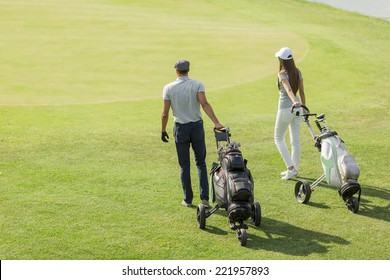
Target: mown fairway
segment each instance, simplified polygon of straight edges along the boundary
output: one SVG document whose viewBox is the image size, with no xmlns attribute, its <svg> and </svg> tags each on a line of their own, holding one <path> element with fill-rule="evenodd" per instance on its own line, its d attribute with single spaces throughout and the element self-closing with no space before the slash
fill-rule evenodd
<svg viewBox="0 0 390 280">
<path fill-rule="evenodd" d="M 319 259 L 390 259 L 390 188 L 389 179 L 390 115 L 389 111 L 390 71 L 390 23 L 302 1 L 199 0 L 195 1 L 119 0 L 0 0 L 0 259 Z M 160 117 L 162 106 L 162 86 L 175 79 L 173 63 L 182 56 L 192 62 L 190 77 L 205 82 L 208 98 L 222 123 L 232 129 L 232 139 L 240 142 L 255 181 L 255 196 L 262 206 L 262 223 L 260 228 L 249 225 L 247 247 L 241 247 L 228 225 L 226 213 L 222 210 L 207 219 L 206 230 L 197 229 L 195 209 L 180 206 L 182 197 L 176 153 L 171 130 L 172 120 L 168 123 L 171 140 L 167 145 L 160 140 Z M 274 52 L 284 46 L 292 47 L 298 67 L 303 71 L 308 105 L 312 112 L 325 113 L 330 127 L 338 132 L 361 167 L 362 200 L 358 214 L 349 213 L 335 189 L 324 183 L 316 189 L 307 205 L 298 204 L 293 194 L 295 181 L 281 181 L 279 173 L 285 168 L 273 142 L 273 130 L 277 107 L 276 75 L 278 67 Z M 300 175 L 312 182 L 323 173 L 318 153 L 306 127 L 302 126 L 302 154 Z M 205 119 L 209 167 L 217 158 L 211 121 Z M 193 164 L 193 186 L 198 198 L 197 175 Z"/>
</svg>

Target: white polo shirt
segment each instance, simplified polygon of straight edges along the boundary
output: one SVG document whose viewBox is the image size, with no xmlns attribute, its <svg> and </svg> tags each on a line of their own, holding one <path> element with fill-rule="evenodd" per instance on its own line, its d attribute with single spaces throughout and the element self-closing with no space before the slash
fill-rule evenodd
<svg viewBox="0 0 390 280">
<path fill-rule="evenodd" d="M 200 108 L 200 104 L 198 100 L 198 92 L 205 92 L 205 88 L 202 82 L 190 79 L 188 76 L 180 76 L 174 81 L 166 85 L 163 89 L 163 99 L 170 101 L 173 114 L 174 122 L 185 124 L 191 122 L 196 122 L 202 119 L 202 114 Z"/>
</svg>

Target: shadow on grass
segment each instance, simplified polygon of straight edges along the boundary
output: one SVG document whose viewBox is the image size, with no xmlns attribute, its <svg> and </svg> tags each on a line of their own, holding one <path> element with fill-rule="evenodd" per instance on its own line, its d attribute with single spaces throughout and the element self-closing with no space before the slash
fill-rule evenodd
<svg viewBox="0 0 390 280">
<path fill-rule="evenodd" d="M 263 217 L 260 228 L 255 227 L 248 219 L 247 224 L 249 227 L 247 231 L 248 237 L 246 248 L 256 250 L 263 250 L 277 252 L 294 256 L 307 256 L 314 253 L 327 253 L 329 244 L 349 245 L 349 241 L 337 236 L 327 234 L 317 231 L 310 230 L 298 227 L 285 222 Z M 229 227 L 227 223 L 225 228 L 218 228 L 206 222 L 206 226 L 205 231 L 211 234 L 222 235 L 236 234 Z M 213 214 L 218 214 L 227 219 L 227 215 L 226 211 L 218 211 Z M 266 238 L 258 236 L 258 231 L 266 233 Z"/>
<path fill-rule="evenodd" d="M 227 212 L 223 209 L 219 209 L 206 219 L 206 226 L 204 230 L 208 232 L 209 233 L 219 235 L 228 235 L 228 232 L 232 230 L 229 228 Z M 209 225 L 211 222 L 212 224 L 212 218 L 210 217 L 215 216 L 215 215 L 223 217 L 226 221 L 226 230 L 221 229 L 217 227 Z"/>
<path fill-rule="evenodd" d="M 228 231 L 227 230 L 223 230 L 219 228 L 214 226 L 206 225 L 206 228 L 203 230 L 205 231 L 212 234 L 219 235 L 228 235 Z M 227 229 L 229 229 L 228 226 Z"/>
<path fill-rule="evenodd" d="M 361 197 L 360 203 L 359 210 L 357 214 L 371 218 L 382 220 L 390 223 L 390 215 L 388 214 L 390 210 L 390 202 L 383 206 L 379 206 L 374 204 L 370 197 L 382 199 L 386 201 L 390 201 L 390 190 L 385 188 L 367 185 L 361 185 L 362 192 Z M 324 181 L 315 188 L 322 187 L 334 190 L 337 196 L 339 196 L 337 187 L 331 186 Z M 318 208 L 329 208 L 329 207 L 319 203 L 314 203 L 310 201 L 306 204 Z M 306 180 L 311 184 L 317 179 L 302 177 L 292 179 L 293 181 Z M 357 194 L 354 196 L 357 197 Z"/>
<path fill-rule="evenodd" d="M 390 223 L 390 214 L 389 216 L 390 208 L 390 190 L 388 189 L 373 186 L 365 185 L 361 185 L 362 192 L 359 211 L 357 214 L 371 218 L 382 220 Z M 379 198 L 384 200 L 388 203 L 384 206 L 375 205 L 369 197 Z"/>
<path fill-rule="evenodd" d="M 317 203 L 309 201 L 309 202 L 306 203 L 306 205 L 312 206 L 317 208 L 326 209 L 330 209 L 330 207 L 322 203 Z"/>
<path fill-rule="evenodd" d="M 280 221 L 268 218 L 263 218 L 260 228 L 251 227 L 248 231 L 248 241 L 246 247 L 250 249 L 271 251 L 296 256 L 307 256 L 314 253 L 319 253 L 323 254 L 328 252 L 328 244 L 349 245 L 348 241 L 338 236 L 331 235 L 316 231 L 305 229 Z M 253 230 L 263 231 L 267 236 L 265 239 L 254 234 L 249 233 Z"/>
</svg>

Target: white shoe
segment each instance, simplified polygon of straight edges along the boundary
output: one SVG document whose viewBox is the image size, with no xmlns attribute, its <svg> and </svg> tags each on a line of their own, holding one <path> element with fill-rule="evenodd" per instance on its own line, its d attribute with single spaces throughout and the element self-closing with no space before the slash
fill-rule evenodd
<svg viewBox="0 0 390 280">
<path fill-rule="evenodd" d="M 279 174 L 282 176 L 285 176 L 289 170 L 285 170 L 287 171 L 283 171 Z M 298 174 L 298 171 L 297 172 Z"/>
<path fill-rule="evenodd" d="M 298 175 L 298 171 L 294 169 L 295 170 L 290 170 L 286 171 L 284 176 L 280 179 L 284 180 L 288 180 L 292 178 L 297 176 Z"/>
</svg>

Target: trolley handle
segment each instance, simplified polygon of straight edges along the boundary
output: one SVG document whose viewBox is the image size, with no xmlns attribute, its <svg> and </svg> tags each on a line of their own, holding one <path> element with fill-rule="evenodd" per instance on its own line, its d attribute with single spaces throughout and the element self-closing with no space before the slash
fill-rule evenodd
<svg viewBox="0 0 390 280">
<path fill-rule="evenodd" d="M 306 112 L 302 114 L 301 115 L 299 111 L 295 112 L 295 115 L 300 116 L 300 115 L 306 119 L 310 116 L 315 116 L 318 114 L 314 113 L 310 113 L 310 111 L 308 107 L 304 105 L 301 105 L 301 107 L 305 110 L 303 111 L 307 111 Z M 293 104 L 291 108 L 291 113 L 294 114 L 294 109 L 296 108 Z"/>
<path fill-rule="evenodd" d="M 214 132 L 216 133 L 220 132 L 224 132 L 227 133 L 225 132 L 229 133 L 230 132 L 230 128 L 228 127 L 223 127 L 219 129 L 218 130 L 215 126 L 214 128 Z"/>
<path fill-rule="evenodd" d="M 224 141 L 228 143 L 229 145 L 230 141 L 230 136 L 231 136 L 229 127 L 224 127 L 220 129 L 218 129 L 214 127 L 214 133 L 216 141 L 217 147 L 217 148 L 219 147 L 218 142 Z"/>
</svg>

